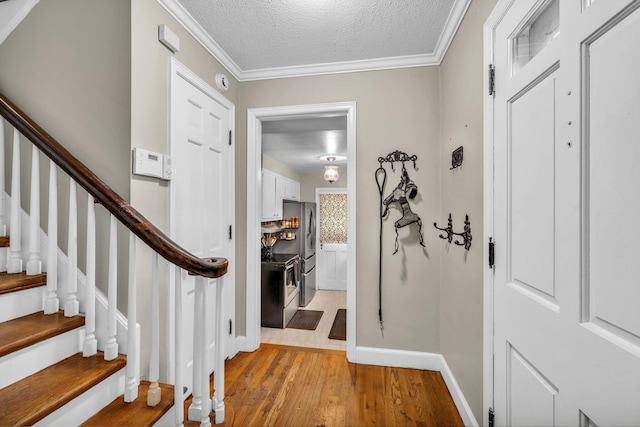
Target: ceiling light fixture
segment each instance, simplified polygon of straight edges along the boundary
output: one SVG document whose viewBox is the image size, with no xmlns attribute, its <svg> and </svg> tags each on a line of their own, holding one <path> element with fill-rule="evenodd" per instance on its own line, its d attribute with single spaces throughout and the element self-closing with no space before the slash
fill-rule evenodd
<svg viewBox="0 0 640 427">
<path fill-rule="evenodd" d="M 325 165 L 324 179 L 331 184 L 339 179 L 338 166 L 331 163 L 336 160 L 336 156 L 327 156 L 326 159 L 330 164 Z"/>
</svg>

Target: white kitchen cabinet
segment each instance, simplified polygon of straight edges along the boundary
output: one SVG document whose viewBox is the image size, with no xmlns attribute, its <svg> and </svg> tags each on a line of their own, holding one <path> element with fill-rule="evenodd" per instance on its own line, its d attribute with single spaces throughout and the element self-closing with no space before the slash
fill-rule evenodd
<svg viewBox="0 0 640 427">
<path fill-rule="evenodd" d="M 300 200 L 300 183 L 266 169 L 263 169 L 262 173 L 263 177 L 262 182 L 262 221 L 282 220 L 282 200 Z"/>
<path fill-rule="evenodd" d="M 284 199 L 287 200 L 291 200 L 300 201 L 300 184 L 296 181 L 283 177 L 284 184 L 285 188 Z"/>
<path fill-rule="evenodd" d="M 262 221 L 270 221 L 280 219 L 282 218 L 282 203 L 276 203 L 276 175 L 268 170 L 263 170 L 262 175 Z M 279 211 L 277 207 L 279 204 Z"/>
</svg>

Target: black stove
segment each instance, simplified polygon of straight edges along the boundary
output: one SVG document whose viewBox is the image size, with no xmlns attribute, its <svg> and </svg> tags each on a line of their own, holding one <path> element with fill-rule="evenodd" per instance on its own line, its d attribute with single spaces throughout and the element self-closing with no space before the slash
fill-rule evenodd
<svg viewBox="0 0 640 427">
<path fill-rule="evenodd" d="M 277 264 L 287 264 L 299 259 L 299 254 L 283 254 L 277 253 L 279 254 L 272 254 L 269 258 L 262 256 L 262 262 L 272 263 Z"/>
</svg>

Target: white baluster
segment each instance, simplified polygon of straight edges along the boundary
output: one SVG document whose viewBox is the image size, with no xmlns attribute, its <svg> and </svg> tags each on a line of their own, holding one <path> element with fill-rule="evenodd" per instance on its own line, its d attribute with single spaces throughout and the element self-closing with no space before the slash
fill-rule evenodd
<svg viewBox="0 0 640 427">
<path fill-rule="evenodd" d="M 5 214 L 4 204 L 5 178 L 5 148 L 4 119 L 0 118 L 0 236 L 7 236 L 7 228 L 4 214 Z M 6 267 L 4 264 L 2 267 Z"/>
<path fill-rule="evenodd" d="M 203 374 L 202 363 L 202 357 L 201 344 L 204 340 L 203 333 L 203 316 L 204 310 L 203 291 L 203 287 L 199 285 L 198 281 L 196 276 L 194 296 L 194 323 L 193 349 L 192 392 L 193 399 L 188 411 L 188 419 L 191 421 L 200 421 L 201 417 L 203 400 L 202 398 L 203 394 L 201 378 Z"/>
<path fill-rule="evenodd" d="M 13 139 L 12 180 L 11 191 L 11 199 L 12 197 L 11 210 L 10 239 L 9 258 L 7 262 L 7 273 L 18 273 L 22 272 L 21 246 L 21 223 L 20 168 L 20 138 L 18 130 L 14 128 Z"/>
<path fill-rule="evenodd" d="M 201 276 L 196 276 L 196 288 L 202 288 L 202 315 L 201 319 L 202 325 L 202 340 L 200 344 L 202 353 L 201 359 L 202 361 L 202 370 L 200 378 L 201 383 L 202 399 L 201 419 L 200 426 L 211 426 L 210 417 L 212 406 L 212 402 L 210 397 L 209 364 L 209 339 L 208 326 L 210 322 L 207 308 L 209 279 Z"/>
<path fill-rule="evenodd" d="M 5 191 L 5 148 L 4 119 L 0 117 L 0 236 L 7 236 L 7 228 L 5 216 L 5 199 L 4 195 Z M 7 259 L 7 250 L 0 250 L 0 272 L 6 271 Z"/>
<path fill-rule="evenodd" d="M 42 273 L 42 263 L 40 257 L 40 169 L 39 156 L 40 152 L 37 147 L 33 144 L 32 149 L 31 182 L 30 206 L 29 221 L 30 219 L 29 229 L 29 257 L 27 262 L 26 271 L 26 275 L 36 275 Z"/>
<path fill-rule="evenodd" d="M 136 294 L 137 290 L 135 277 L 136 273 L 135 267 L 136 259 L 136 242 L 134 234 L 130 231 L 129 246 L 128 283 L 128 350 L 127 354 L 126 381 L 124 398 L 125 402 L 131 402 L 138 398 L 138 380 L 136 376 L 139 352 L 137 346 L 136 332 L 137 320 Z"/>
<path fill-rule="evenodd" d="M 87 237 L 86 270 L 87 286 L 85 307 L 85 340 L 83 346 L 83 356 L 86 357 L 92 356 L 97 353 L 97 340 L 95 334 L 95 289 L 96 267 L 96 237 L 94 200 L 89 194 L 87 204 Z"/>
<path fill-rule="evenodd" d="M 224 344 L 225 334 L 225 325 L 223 319 L 223 295 L 224 277 L 221 277 L 216 280 L 216 306 L 215 308 L 216 314 L 215 349 L 216 353 L 214 371 L 214 386 L 213 409 L 215 413 L 215 424 L 223 423 L 225 418 L 224 393 L 225 369 L 225 348 Z"/>
<path fill-rule="evenodd" d="M 160 320 L 159 315 L 159 295 L 158 272 L 158 254 L 153 251 L 152 258 L 152 284 L 151 307 L 151 334 L 150 363 L 149 380 L 151 383 L 147 397 L 147 406 L 155 406 L 161 401 L 161 391 L 158 384 L 159 376 L 159 324 Z"/>
<path fill-rule="evenodd" d="M 69 212 L 68 251 L 67 298 L 65 304 L 65 316 L 68 317 L 74 316 L 79 314 L 79 302 L 77 298 L 77 209 L 77 188 L 74 180 L 70 178 L 69 197 Z"/>
<path fill-rule="evenodd" d="M 175 338 L 174 342 L 175 354 L 174 396 L 175 418 L 175 422 L 176 426 L 183 426 L 184 416 L 183 381 L 182 348 L 182 323 L 183 323 L 181 279 L 181 269 L 176 266 L 174 267 L 175 287 L 174 292 L 175 308 L 175 321 L 174 334 Z"/>
<path fill-rule="evenodd" d="M 52 159 L 50 162 L 49 191 L 48 235 L 47 275 L 46 295 L 44 303 L 44 310 L 45 314 L 52 314 L 58 312 L 59 308 L 59 301 L 57 295 L 57 279 L 58 223 L 57 225 L 58 215 L 57 184 L 57 167 Z"/>
<path fill-rule="evenodd" d="M 117 297 L 117 224 L 115 216 L 111 214 L 110 219 L 109 259 L 108 272 L 108 298 L 107 321 L 107 339 L 105 347 L 104 356 L 104 360 L 112 360 L 116 358 L 118 354 L 118 344 L 116 340 L 117 326 L 116 319 Z"/>
</svg>

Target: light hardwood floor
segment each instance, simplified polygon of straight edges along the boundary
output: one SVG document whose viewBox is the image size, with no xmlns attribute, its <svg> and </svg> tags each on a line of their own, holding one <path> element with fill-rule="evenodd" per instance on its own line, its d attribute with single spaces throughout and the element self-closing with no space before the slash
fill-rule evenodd
<svg viewBox="0 0 640 427">
<path fill-rule="evenodd" d="M 258 351 L 250 353 L 241 353 L 226 363 L 226 418 L 224 426 L 463 426 L 463 422 L 439 372 L 353 364 L 346 361 L 345 352 L 341 351 L 263 344 Z M 184 423 L 188 426 L 197 424 Z"/>
<path fill-rule="evenodd" d="M 346 350 L 346 341 L 329 339 L 328 336 L 332 326 L 337 310 L 341 308 L 346 309 L 346 291 L 334 291 L 318 290 L 310 303 L 305 307 L 301 307 L 301 309 L 316 310 L 324 311 L 323 315 L 315 331 L 286 328 L 282 329 L 274 328 L 261 328 L 261 342 L 265 343 L 309 347 L 337 350 Z"/>
</svg>

